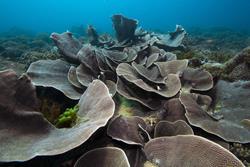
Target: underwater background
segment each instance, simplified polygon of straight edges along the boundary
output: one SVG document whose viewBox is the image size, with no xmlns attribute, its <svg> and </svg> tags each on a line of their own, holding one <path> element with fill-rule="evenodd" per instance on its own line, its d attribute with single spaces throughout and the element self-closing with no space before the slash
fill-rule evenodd
<svg viewBox="0 0 250 167">
<path fill-rule="evenodd" d="M 250 0 L 53 0 L 0 0 L 0 167 L 119 167 L 158 167 L 173 166 L 190 167 L 194 166 L 229 167 L 250 167 Z"/>
<path fill-rule="evenodd" d="M 41 1 L 33 0 L 1 0 L 0 3 L 1 8 L 0 13 L 1 26 L 0 31 L 5 31 L 14 26 L 37 32 L 49 32 L 56 31 L 61 32 L 71 28 L 73 26 L 92 24 L 101 32 L 112 32 L 112 28 L 110 25 L 110 17 L 114 14 L 123 14 L 129 17 L 138 19 L 141 26 L 147 29 L 153 30 L 168 31 L 174 28 L 176 24 L 180 24 L 186 28 L 193 27 L 225 27 L 240 30 L 244 29 L 249 31 L 250 27 L 249 14 L 250 2 L 247 0 L 234 1 L 236 0 L 206 0 L 202 1 L 196 0 L 90 0 L 45 0 Z"/>
</svg>

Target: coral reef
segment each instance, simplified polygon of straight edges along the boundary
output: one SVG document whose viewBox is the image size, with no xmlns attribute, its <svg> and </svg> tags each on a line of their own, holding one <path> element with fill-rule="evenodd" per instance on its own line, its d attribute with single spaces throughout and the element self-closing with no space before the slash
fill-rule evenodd
<svg viewBox="0 0 250 167">
<path fill-rule="evenodd" d="M 250 73 L 250 47 L 248 47 L 246 48 L 231 59 L 225 63 L 225 69 L 224 69 L 227 74 L 229 74 L 229 77 L 233 80 L 250 80 L 249 71 Z"/>
<path fill-rule="evenodd" d="M 54 53 L 50 51 L 43 52 L 33 51 L 29 51 L 28 53 L 28 51 L 23 54 L 22 55 L 19 60 L 20 63 L 25 64 L 26 68 L 27 69 L 33 61 L 34 62 L 40 60 L 44 60 L 48 59 L 53 60 L 58 59 L 60 57 L 56 52 Z"/>
<path fill-rule="evenodd" d="M 2 71 L 8 69 L 12 69 L 18 73 L 19 75 L 23 73 L 24 71 L 25 73 L 26 67 L 25 65 L 18 62 L 3 58 L 4 57 L 0 57 L 0 63 L 1 61 L 0 66 L 0 71 Z"/>
<path fill-rule="evenodd" d="M 185 52 L 176 52 L 178 59 L 188 59 L 190 60 L 189 64 L 194 67 L 199 67 L 203 68 L 207 70 L 213 74 L 213 76 L 232 81 L 243 79 L 244 80 L 249 80 L 248 71 L 249 73 L 249 66 L 242 62 L 242 57 L 247 54 L 248 46 L 250 46 L 249 39 L 249 33 L 242 31 L 236 31 L 224 28 L 198 29 L 191 28 L 189 31 L 189 36 L 185 39 L 184 43 L 189 47 Z"/>
<path fill-rule="evenodd" d="M 26 73 L 19 78 L 13 70 L 0 71 L 0 132 L 0 164 L 6 165 L 10 163 L 32 161 L 40 158 L 57 157 L 62 156 L 64 166 L 68 163 L 72 166 L 149 166 L 180 166 L 184 167 L 193 166 L 229 166 L 242 167 L 249 162 L 249 150 L 241 144 L 250 143 L 248 103 L 250 83 L 246 81 L 236 81 L 231 83 L 219 79 L 223 77 L 232 80 L 246 79 L 249 67 L 249 47 L 233 57 L 227 52 L 215 52 L 223 42 L 212 39 L 200 45 L 214 49 L 201 52 L 198 44 L 203 38 L 186 41 L 186 32 L 182 26 L 177 25 L 175 31 L 167 33 L 160 33 L 150 32 L 137 27 L 138 21 L 119 15 L 115 15 L 111 18 L 115 33 L 115 39 L 106 34 L 100 36 L 93 26 L 88 26 L 86 35 L 88 39 L 83 42 L 68 31 L 61 34 L 52 33 L 50 37 L 57 48 L 53 48 L 45 33 L 34 38 L 25 36 L 16 38 L 1 43 L 0 54 L 4 55 L 14 45 L 24 53 L 13 56 L 26 65 L 30 65 Z M 65 105 L 66 100 L 56 101 L 45 96 L 46 92 L 38 98 L 36 94 L 39 90 L 46 90 L 59 93 L 53 99 L 65 98 L 70 101 L 72 105 Z M 190 49 L 184 45 L 194 41 L 197 48 Z M 230 150 L 225 149 L 229 146 L 227 142 L 240 143 L 232 145 Z M 221 143 L 225 148 L 215 143 Z"/>
<path fill-rule="evenodd" d="M 11 30 L 10 32 L 1 34 L 0 37 L 0 57 L 2 61 L 0 62 L 11 62 L 8 64 L 15 64 L 17 67 L 24 66 L 22 69 L 13 67 L 13 69 L 19 73 L 23 73 L 29 66 L 32 62 L 43 59 L 56 59 L 60 57 L 58 53 L 54 51 L 53 50 L 52 42 L 50 39 L 48 34 L 44 33 L 42 33 L 35 35 L 28 33 L 24 33 L 23 31 L 19 30 Z M 8 69 L 10 68 L 7 64 L 3 63 L 1 63 L 2 68 L 0 69 Z"/>
<path fill-rule="evenodd" d="M 143 151 L 146 155 L 146 163 L 151 163 L 157 166 L 192 166 L 197 163 L 197 166 L 244 166 L 234 155 L 224 148 L 204 138 L 199 137 L 193 134 L 191 127 L 183 121 L 174 123 L 169 125 L 179 126 L 177 131 L 173 126 L 172 128 L 164 129 L 164 132 L 160 131 L 162 124 L 168 122 L 159 122 L 155 127 L 155 139 L 151 139 L 148 133 L 145 129 L 147 125 L 143 121 L 143 120 L 137 117 L 132 117 L 128 118 L 119 116 L 115 118 L 109 125 L 107 133 L 114 139 L 118 140 L 130 145 L 142 145 Z M 178 150 L 180 153 L 172 153 Z M 191 159 L 195 159 L 195 162 L 191 162 Z M 192 151 L 192 155 L 188 154 Z M 177 157 L 181 157 L 182 162 L 181 160 Z M 206 161 L 208 157 L 210 160 Z M 226 156 L 227 160 L 223 157 Z M 197 158 L 201 160 L 197 161 Z M 210 165 L 211 162 L 214 165 Z M 184 147 L 182 149 L 179 147 Z M 215 156 L 214 158 L 210 156 Z M 194 155 L 196 158 L 193 158 Z M 217 158 L 219 157 L 223 159 Z M 185 141 L 178 141 L 183 140 Z M 205 150 L 203 149 L 208 148 Z"/>
<path fill-rule="evenodd" d="M 0 92 L 0 97 L 1 101 L 0 106 L 0 120 L 2 124 L 0 128 L 3 133 L 0 134 L 0 139 L 9 139 L 7 140 L 1 140 L 0 142 L 1 148 L 0 161 L 3 162 L 22 161 L 26 161 L 40 155 L 57 155 L 73 149 L 85 142 L 97 129 L 106 125 L 107 121 L 111 118 L 114 113 L 115 106 L 113 101 L 109 94 L 106 86 L 102 82 L 97 80 L 92 83 L 81 97 L 79 104 L 79 110 L 77 114 L 78 119 L 75 126 L 69 129 L 58 129 L 47 121 L 43 117 L 38 111 L 38 100 L 35 92 L 35 88 L 31 83 L 28 77 L 25 75 L 18 79 L 16 75 L 13 71 L 4 71 L 0 73 L 0 83 L 1 90 L 6 90 Z"/>
<path fill-rule="evenodd" d="M 230 151 L 242 160 L 242 161 L 247 167 L 250 166 L 250 150 L 249 145 L 245 145 L 238 143 L 233 143 L 230 148 Z"/>
<path fill-rule="evenodd" d="M 247 47 L 237 54 L 232 58 L 228 60 L 224 63 L 223 64 L 219 63 L 206 63 L 201 67 L 207 70 L 213 74 L 213 76 L 217 76 L 222 78 L 223 79 L 232 81 L 243 80 L 250 80 L 249 71 L 250 73 L 250 67 L 249 63 L 250 55 L 250 48 L 248 47 Z"/>
<path fill-rule="evenodd" d="M 82 90 L 82 87 L 86 87 L 95 79 L 100 79 L 108 86 L 111 96 L 115 94 L 116 90 L 120 93 L 123 91 L 117 82 L 121 82 L 117 77 L 123 74 L 119 74 L 120 66 L 132 63 L 137 68 L 144 68 L 139 66 L 144 64 L 149 68 L 151 65 L 156 71 L 158 67 L 153 63 L 175 59 L 175 55 L 165 51 L 174 49 L 178 50 L 182 46 L 181 42 L 186 34 L 184 29 L 178 25 L 175 31 L 166 35 L 152 34 L 154 35 L 145 34 L 138 39 L 136 36 L 134 31 L 125 33 L 133 33 L 133 37 L 128 43 L 119 41 L 110 48 L 98 48 L 88 44 L 81 45 L 79 40 L 76 39 L 69 31 L 61 34 L 56 33 L 52 33 L 51 37 L 57 46 L 61 54 L 68 62 L 59 60 L 51 61 L 40 61 L 33 63 L 28 69 L 27 73 L 31 78 L 35 85 L 50 87 L 53 87 L 61 91 L 70 98 L 75 99 L 80 99 L 78 88 Z M 168 97 L 173 96 L 178 93 L 180 86 L 180 81 L 175 73 L 171 74 L 171 72 L 163 77 L 159 84 L 169 84 L 168 89 L 174 89 L 163 93 L 154 89 L 148 90 L 146 84 L 143 88 L 150 92 L 157 92 L 161 95 Z M 125 30 L 122 26 L 136 26 L 135 22 L 118 15 L 113 16 L 119 19 L 118 20 L 113 20 L 114 24 L 119 24 L 120 19 L 125 19 L 129 23 L 124 23 L 124 25 L 117 26 L 115 29 L 118 35 Z M 50 74 L 52 71 L 55 76 L 65 77 L 63 78 L 58 78 L 56 83 L 54 78 Z M 185 61 L 180 61 L 180 68 L 184 67 L 187 62 Z M 95 34 L 93 28 L 89 27 L 92 35 Z M 159 45 L 166 50 L 164 50 L 157 47 Z M 75 64 L 70 67 L 69 62 Z M 173 86 L 176 82 L 179 87 Z M 149 46 L 148 41 L 153 41 Z M 60 65 L 63 69 L 58 68 L 60 63 Z M 96 34 L 94 38 L 99 38 Z M 120 49 L 115 49 L 118 45 Z M 169 77 L 169 79 L 162 80 L 167 77 Z M 145 103 L 143 103 L 149 107 L 153 108 Z M 165 66 L 171 66 L 171 61 L 169 65 Z M 46 64 L 47 68 L 43 68 Z M 137 66 L 136 63 L 140 63 Z M 68 76 L 68 82 L 66 76 Z M 70 82 L 73 85 L 69 85 Z"/>
<path fill-rule="evenodd" d="M 145 145 L 144 149 L 147 159 L 158 166 L 216 166 L 227 166 L 244 167 L 243 163 L 237 159 L 234 155 L 227 150 L 220 146 L 204 138 L 193 135 L 178 135 L 180 136 L 168 137 L 162 137 L 154 139 L 150 141 Z"/>
<path fill-rule="evenodd" d="M 250 141 L 249 134 L 250 133 L 248 124 L 249 114 L 247 111 L 249 107 L 249 103 L 248 99 L 249 93 L 249 82 L 240 81 L 231 83 L 223 81 L 219 81 L 216 86 L 216 92 L 213 98 L 214 100 L 214 107 L 212 104 L 211 106 L 212 100 L 209 96 L 199 95 L 181 95 L 180 99 L 186 110 L 186 116 L 189 122 L 194 126 L 199 127 L 208 132 L 217 135 L 222 138 L 226 141 L 234 142 L 247 143 Z M 210 108 L 213 107 L 214 109 Z"/>
</svg>

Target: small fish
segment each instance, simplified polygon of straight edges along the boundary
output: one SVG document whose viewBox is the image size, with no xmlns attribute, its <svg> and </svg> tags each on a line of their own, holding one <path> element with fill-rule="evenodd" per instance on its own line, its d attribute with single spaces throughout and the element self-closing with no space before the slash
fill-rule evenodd
<svg viewBox="0 0 250 167">
<path fill-rule="evenodd" d="M 214 43 L 214 40 L 213 39 L 209 39 L 205 41 L 207 42 L 206 43 L 210 44 Z"/>
</svg>

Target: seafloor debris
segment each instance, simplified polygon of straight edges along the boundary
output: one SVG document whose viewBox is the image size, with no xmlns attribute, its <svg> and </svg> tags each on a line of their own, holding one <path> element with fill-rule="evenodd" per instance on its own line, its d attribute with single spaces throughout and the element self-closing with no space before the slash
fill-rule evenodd
<svg viewBox="0 0 250 167">
<path fill-rule="evenodd" d="M 225 73 L 229 75 L 228 77 L 232 80 L 250 80 L 250 47 L 248 47 L 246 48 L 231 59 L 225 63 Z"/>
<path fill-rule="evenodd" d="M 92 26 L 88 26 L 89 43 L 83 44 L 69 32 L 60 34 L 52 32 L 51 36 L 63 59 L 51 60 L 40 60 L 31 64 L 26 74 L 18 78 L 14 72 L 9 70 L 0 72 L 0 137 L 0 162 L 26 161 L 38 156 L 50 156 L 70 153 L 77 160 L 75 167 L 86 166 L 125 166 L 153 167 L 178 166 L 186 167 L 193 166 L 229 167 L 228 166 L 240 167 L 244 166 L 240 160 L 227 150 L 214 142 L 207 139 L 208 135 L 217 136 L 216 142 L 229 142 L 250 143 L 250 116 L 247 110 L 249 106 L 248 100 L 250 84 L 242 81 L 230 83 L 224 81 L 214 82 L 212 75 L 205 70 L 188 67 L 188 59 L 177 60 L 177 56 L 171 51 L 182 50 L 186 47 L 182 43 L 186 33 L 182 26 L 177 26 L 175 31 L 167 34 L 160 34 L 146 31 L 142 29 L 136 29 L 138 22 L 120 15 L 113 15 L 112 20 L 117 39 L 112 38 L 108 35 L 99 35 Z M 50 88 L 61 93 L 62 96 L 78 103 L 75 107 L 67 110 L 54 120 L 57 127 L 48 122 L 39 111 L 39 104 L 33 84 L 41 89 Z M 105 126 L 110 119 L 108 125 L 99 133 L 95 133 L 100 128 Z M 81 152 L 77 149 L 85 144 Z"/>
</svg>

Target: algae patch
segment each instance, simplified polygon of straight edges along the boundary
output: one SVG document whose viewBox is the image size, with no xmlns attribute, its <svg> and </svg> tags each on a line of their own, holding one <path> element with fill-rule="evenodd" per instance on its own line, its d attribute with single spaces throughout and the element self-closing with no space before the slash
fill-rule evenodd
<svg viewBox="0 0 250 167">
<path fill-rule="evenodd" d="M 61 115 L 60 114 L 58 118 L 55 122 L 55 124 L 57 128 L 68 128 L 73 127 L 76 123 L 77 122 L 85 122 L 89 120 L 86 118 L 78 118 L 77 113 L 79 110 L 79 105 L 75 105 L 75 106 L 71 108 L 67 108 Z"/>
<path fill-rule="evenodd" d="M 149 161 L 147 161 L 144 163 L 144 167 L 159 167 L 159 166 Z"/>
<path fill-rule="evenodd" d="M 137 103 L 133 101 L 127 99 L 121 96 L 118 96 L 119 104 L 120 104 L 119 106 L 118 113 L 123 116 L 129 117 L 135 115 L 135 108 L 138 108 L 139 107 Z"/>
</svg>

